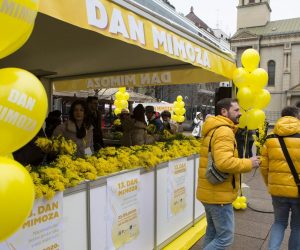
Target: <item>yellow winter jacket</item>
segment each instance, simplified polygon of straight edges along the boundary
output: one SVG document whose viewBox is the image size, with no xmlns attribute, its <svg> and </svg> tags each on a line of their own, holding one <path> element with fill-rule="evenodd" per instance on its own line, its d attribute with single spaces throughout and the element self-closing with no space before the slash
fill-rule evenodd
<svg viewBox="0 0 300 250">
<path fill-rule="evenodd" d="M 264 180 L 268 188 L 269 193 L 274 196 L 295 198 L 298 197 L 298 190 L 294 180 L 293 176 L 287 163 L 278 139 L 271 135 L 274 134 L 281 136 L 286 136 L 284 140 L 291 158 L 298 174 L 300 174 L 300 139 L 299 135 L 300 131 L 300 123 L 298 119 L 294 117 L 286 116 L 282 117 L 276 122 L 273 133 L 268 136 L 265 144 L 262 150 L 261 164 L 260 169 Z"/>
<path fill-rule="evenodd" d="M 240 183 L 240 173 L 252 171 L 252 163 L 250 159 L 239 159 L 236 147 L 235 135 L 236 127 L 230 119 L 222 116 L 217 116 L 215 117 L 210 117 L 204 122 L 202 131 L 203 139 L 200 154 L 200 164 L 198 172 L 198 177 L 197 198 L 202 202 L 210 204 L 226 204 L 231 203 L 236 199 Z M 229 177 L 225 182 L 215 185 L 211 184 L 206 178 L 205 176 L 208 160 L 208 150 L 211 137 L 215 129 L 216 129 L 211 141 L 211 150 L 215 164 L 218 170 L 225 173 L 229 173 Z"/>
</svg>

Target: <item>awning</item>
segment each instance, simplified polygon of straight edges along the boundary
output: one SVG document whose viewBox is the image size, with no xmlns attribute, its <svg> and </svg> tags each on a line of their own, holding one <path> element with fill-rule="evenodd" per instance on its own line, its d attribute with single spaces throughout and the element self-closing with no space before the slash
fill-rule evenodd
<svg viewBox="0 0 300 250">
<path fill-rule="evenodd" d="M 0 67 L 9 66 L 20 67 L 34 72 L 50 72 L 48 78 L 52 78 L 57 91 L 74 90 L 94 88 L 104 88 L 124 86 L 146 86 L 188 83 L 211 82 L 225 81 L 230 79 L 235 66 L 233 55 L 225 52 L 201 38 L 190 35 L 184 30 L 163 22 L 156 17 L 150 15 L 131 1 L 127 0 L 77 0 L 75 5 L 73 0 L 41 0 L 40 7 L 40 12 L 37 18 L 34 31 L 28 42 L 16 53 L 0 61 Z"/>
<path fill-rule="evenodd" d="M 217 82 L 222 81 L 223 77 L 216 74 L 212 74 L 208 71 L 198 67 L 183 66 L 179 67 L 175 67 L 167 69 L 166 68 L 147 71 L 138 71 L 124 72 L 116 74 L 100 74 L 93 76 L 74 78 L 70 78 L 54 79 L 54 91 L 69 91 L 93 89 L 114 88 L 123 86 L 128 87 L 139 87 L 154 86 L 178 84 L 194 83 Z"/>
</svg>

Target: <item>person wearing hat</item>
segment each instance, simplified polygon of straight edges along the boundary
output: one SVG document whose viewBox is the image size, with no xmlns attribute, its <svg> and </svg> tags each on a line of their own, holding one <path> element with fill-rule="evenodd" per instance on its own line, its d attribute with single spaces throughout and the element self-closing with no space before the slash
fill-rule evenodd
<svg viewBox="0 0 300 250">
<path fill-rule="evenodd" d="M 154 111 L 154 106 L 146 106 L 145 111 L 146 116 L 148 121 L 148 125 L 152 124 L 156 127 L 156 131 L 159 132 L 163 130 L 164 128 L 162 121 L 161 121 L 159 113 Z"/>
<path fill-rule="evenodd" d="M 162 112 L 161 115 L 163 122 L 164 129 L 168 130 L 170 133 L 175 134 L 177 133 L 178 127 L 175 123 L 172 122 L 171 117 L 171 113 L 168 111 L 166 110 Z"/>
<path fill-rule="evenodd" d="M 194 128 L 192 132 L 192 135 L 197 138 L 200 138 L 201 137 L 201 133 L 203 124 L 203 119 L 202 114 L 201 112 L 197 112 L 193 122 L 194 124 Z"/>
</svg>

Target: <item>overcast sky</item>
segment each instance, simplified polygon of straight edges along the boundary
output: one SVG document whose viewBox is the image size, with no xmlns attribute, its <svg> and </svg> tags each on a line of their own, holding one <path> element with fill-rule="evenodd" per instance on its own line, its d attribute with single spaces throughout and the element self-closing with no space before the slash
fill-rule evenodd
<svg viewBox="0 0 300 250">
<path fill-rule="evenodd" d="M 236 30 L 236 7 L 238 4 L 238 0 L 169 0 L 170 3 L 175 6 L 176 10 L 186 15 L 190 12 L 190 7 L 193 6 L 195 14 L 212 28 L 216 28 L 218 23 L 220 29 L 221 29 L 229 35 L 233 35 Z M 296 17 L 300 17 L 299 4 L 300 6 L 299 0 L 270 0 L 270 5 L 272 10 L 271 15 L 271 21 L 276 20 L 292 18 Z"/>
</svg>

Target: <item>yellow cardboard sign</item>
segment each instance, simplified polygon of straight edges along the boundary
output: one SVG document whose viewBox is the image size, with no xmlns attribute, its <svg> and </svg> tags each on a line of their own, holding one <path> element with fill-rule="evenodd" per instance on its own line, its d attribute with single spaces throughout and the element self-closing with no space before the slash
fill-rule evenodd
<svg viewBox="0 0 300 250">
<path fill-rule="evenodd" d="M 136 13 L 107 0 L 78 0 L 75 5 L 73 0 L 41 0 L 40 12 L 64 21 L 79 27 L 97 32 L 106 36 L 139 46 L 139 47 L 165 55 L 207 70 L 222 76 L 224 80 L 232 78 L 232 73 L 235 68 L 234 60 L 230 56 L 207 45 L 203 41 L 202 46 L 158 25 Z"/>
</svg>

